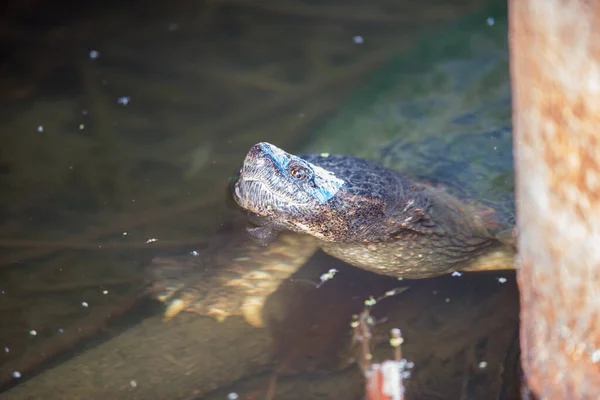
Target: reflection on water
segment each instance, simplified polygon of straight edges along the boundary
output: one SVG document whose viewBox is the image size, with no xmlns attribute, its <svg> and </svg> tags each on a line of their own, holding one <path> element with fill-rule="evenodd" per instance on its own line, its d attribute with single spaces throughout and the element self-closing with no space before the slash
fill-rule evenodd
<svg viewBox="0 0 600 400">
<path fill-rule="evenodd" d="M 165 324 L 161 320 L 162 306 L 148 300 L 147 266 L 155 255 L 195 257 L 204 274 L 227 269 L 233 253 L 230 244 L 243 234 L 244 221 L 226 198 L 228 181 L 253 143 L 266 140 L 291 151 L 328 151 L 372 157 L 412 175 L 437 179 L 500 211 L 509 224 L 512 217 L 512 185 L 510 96 L 507 67 L 505 9 L 482 10 L 482 2 L 356 2 L 355 6 L 289 1 L 260 3 L 233 1 L 215 2 L 143 2 L 134 9 L 118 5 L 71 8 L 58 17 L 55 7 L 36 0 L 11 7 L 3 20 L 5 42 L 10 44 L 2 55 L 0 162 L 0 290 L 1 331 L 0 382 L 6 398 L 225 398 L 234 391 L 243 399 L 263 398 L 271 388 L 274 370 L 278 376 L 275 399 L 361 398 L 362 380 L 349 360 L 350 315 L 361 310 L 364 299 L 398 286 L 398 282 L 351 268 L 320 253 L 269 299 L 266 309 L 270 329 L 254 329 L 237 316 L 221 323 L 184 312 Z M 511 273 L 489 273 L 402 283 L 411 289 L 375 308 L 381 340 L 374 355 L 380 359 L 390 357 L 385 338 L 390 327 L 401 327 L 406 339 L 405 356 L 415 363 L 406 397 L 419 399 L 498 398 L 513 382 L 514 354 L 508 354 L 517 324 L 517 291 Z M 310 282 L 332 267 L 342 272 L 318 290 Z"/>
</svg>

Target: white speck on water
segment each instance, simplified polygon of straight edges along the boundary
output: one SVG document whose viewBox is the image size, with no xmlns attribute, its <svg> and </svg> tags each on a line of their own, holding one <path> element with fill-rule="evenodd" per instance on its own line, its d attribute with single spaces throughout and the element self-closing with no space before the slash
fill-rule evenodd
<svg viewBox="0 0 600 400">
<path fill-rule="evenodd" d="M 5 353 L 9 353 L 10 351 L 11 350 L 7 347 L 4 347 L 4 351 Z"/>
<path fill-rule="evenodd" d="M 450 301 L 450 298 L 446 298 L 445 301 L 447 303 L 451 302 Z"/>
<path fill-rule="evenodd" d="M 151 238 L 147 240 L 146 243 L 151 243 L 156 242 L 159 240 L 155 238 Z"/>
<path fill-rule="evenodd" d="M 22 377 L 21 373 L 18 371 L 14 371 L 12 374 L 13 378 L 18 379 Z"/>
<path fill-rule="evenodd" d="M 84 130 L 85 127 L 84 124 L 80 124 L 79 126 L 79 130 Z"/>
<path fill-rule="evenodd" d="M 82 114 L 83 116 L 87 116 L 88 115 L 88 111 L 84 109 L 83 111 L 82 109 Z"/>
<path fill-rule="evenodd" d="M 108 290 L 104 289 L 106 290 L 102 290 L 104 291 L 102 292 L 104 296 L 105 295 L 108 294 Z"/>
<path fill-rule="evenodd" d="M 360 44 L 364 43 L 364 40 L 362 36 L 358 36 L 358 35 L 353 37 L 353 40 L 355 44 Z"/>
<path fill-rule="evenodd" d="M 494 149 L 495 152 L 497 150 L 497 146 L 494 146 L 493 150 Z"/>
<path fill-rule="evenodd" d="M 41 125 L 40 124 L 37 128 L 37 130 L 40 134 L 41 133 L 44 131 L 44 127 Z"/>
<path fill-rule="evenodd" d="M 129 104 L 131 100 L 132 99 L 128 96 L 122 96 L 124 97 L 120 97 L 117 99 L 117 103 L 125 106 Z"/>
<path fill-rule="evenodd" d="M 339 272 L 337 269 L 329 269 L 327 273 L 322 274 L 320 277 L 320 282 L 321 283 L 317 284 L 317 288 L 318 288 L 323 284 L 328 281 L 334 278 L 335 274 Z"/>
<path fill-rule="evenodd" d="M 60 333 L 64 333 L 64 329 L 63 328 L 59 328 L 58 331 Z"/>
<path fill-rule="evenodd" d="M 458 271 L 454 271 L 452 274 L 453 277 L 458 277 L 463 276 L 461 275 L 463 274 Z"/>
<path fill-rule="evenodd" d="M 73 170 L 73 166 L 71 165 L 67 168 L 69 168 L 69 170 Z"/>
<path fill-rule="evenodd" d="M 487 18 L 486 22 L 488 26 L 493 26 L 495 23 L 495 19 L 491 16 Z"/>
<path fill-rule="evenodd" d="M 125 231 L 121 234 L 124 236 L 127 236 L 128 234 L 129 233 Z"/>
<path fill-rule="evenodd" d="M 97 59 L 99 56 L 99 52 L 95 50 L 90 50 L 89 54 L 89 58 L 95 60 L 93 59 Z"/>
<path fill-rule="evenodd" d="M 195 250 L 194 250 L 190 252 L 191 255 L 195 257 L 198 257 L 199 256 L 199 252 Z"/>
<path fill-rule="evenodd" d="M 227 397 L 228 400 L 235 400 L 239 399 L 239 395 L 237 393 L 233 392 L 232 392 L 228 394 Z"/>
<path fill-rule="evenodd" d="M 31 336 L 35 336 L 37 335 L 37 331 L 32 329 L 32 330 L 29 331 L 29 333 Z"/>
<path fill-rule="evenodd" d="M 134 380 L 130 380 L 130 386 L 133 388 L 137 387 L 137 382 Z"/>
<path fill-rule="evenodd" d="M 84 301 L 80 304 L 85 308 L 89 307 L 88 306 L 88 303 Z"/>
<path fill-rule="evenodd" d="M 595 363 L 596 363 L 600 362 L 600 350 L 596 350 L 592 353 L 591 358 L 592 362 Z"/>
<path fill-rule="evenodd" d="M 498 282 L 502 284 L 506 283 L 507 281 L 508 280 L 504 277 L 501 277 L 497 278 Z"/>
<path fill-rule="evenodd" d="M 481 361 L 478 365 L 480 369 L 485 369 L 487 366 L 488 365 L 487 362 L 483 361 Z"/>
</svg>

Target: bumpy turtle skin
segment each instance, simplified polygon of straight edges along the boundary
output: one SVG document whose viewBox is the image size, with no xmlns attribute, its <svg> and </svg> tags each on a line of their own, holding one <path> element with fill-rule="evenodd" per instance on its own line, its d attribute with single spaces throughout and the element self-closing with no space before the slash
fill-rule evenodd
<svg viewBox="0 0 600 400">
<path fill-rule="evenodd" d="M 379 274 L 410 279 L 428 278 L 459 271 L 505 270 L 514 268 L 515 247 L 511 243 L 506 243 L 491 234 L 477 214 L 474 207 L 463 203 L 442 189 L 422 185 L 431 200 L 428 217 L 435 223 L 437 229 L 426 231 L 404 229 L 391 240 L 384 241 L 339 243 L 325 242 L 321 243 L 321 247 L 325 252 L 350 264 Z"/>
</svg>

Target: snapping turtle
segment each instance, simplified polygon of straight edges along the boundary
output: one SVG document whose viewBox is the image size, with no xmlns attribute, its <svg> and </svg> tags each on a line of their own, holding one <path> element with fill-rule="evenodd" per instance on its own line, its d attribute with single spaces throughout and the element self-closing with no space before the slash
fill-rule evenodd
<svg viewBox="0 0 600 400">
<path fill-rule="evenodd" d="M 515 247 L 511 235 L 513 206 L 511 142 L 510 82 L 507 75 L 506 25 L 496 20 L 496 25 L 484 33 L 468 31 L 454 33 L 451 45 L 442 41 L 425 46 L 436 58 L 436 64 L 424 67 L 414 60 L 429 61 L 427 53 L 393 62 L 328 125 L 309 146 L 316 155 L 297 157 L 266 143 L 255 145 L 248 154 L 233 186 L 234 199 L 250 216 L 250 232 L 257 240 L 237 238 L 216 258 L 227 266 L 208 274 L 192 261 L 185 268 L 161 258 L 154 261 L 153 269 L 160 300 L 168 303 L 166 319 L 182 311 L 190 311 L 222 320 L 232 315 L 243 315 L 253 326 L 264 326 L 261 311 L 267 296 L 320 249 L 355 266 L 390 276 L 409 278 L 426 278 L 457 271 L 476 271 L 514 268 Z M 334 150 L 341 155 L 317 154 Z"/>
<path fill-rule="evenodd" d="M 350 156 L 323 154 L 297 157 L 269 143 L 260 143 L 252 146 L 232 187 L 234 200 L 247 212 L 252 225 L 248 230 L 255 242 L 240 242 L 227 252 L 232 262 L 226 270 L 217 272 L 211 279 L 187 277 L 185 284 L 166 285 L 161 299 L 171 301 L 166 313 L 167 319 L 184 310 L 213 316 L 222 321 L 230 315 L 242 314 L 254 327 L 264 326 L 261 311 L 267 297 L 318 249 L 355 266 L 380 274 L 409 279 L 427 278 L 458 271 L 474 271 L 514 269 L 515 246 L 495 213 L 454 195 L 445 187 L 412 179 L 374 162 Z M 164 274 L 165 260 L 155 260 Z"/>
<path fill-rule="evenodd" d="M 370 161 L 349 156 L 324 154 L 299 157 L 290 154 L 269 143 L 260 143 L 252 147 L 234 184 L 234 199 L 248 214 L 255 227 L 249 228 L 249 232 L 260 241 L 271 242 L 280 231 L 287 230 L 314 237 L 325 252 L 352 265 L 381 274 L 412 279 L 431 277 L 455 271 L 505 269 L 513 264 L 506 257 L 512 258 L 514 247 L 498 239 L 485 224 L 475 208 L 448 193 L 445 189 L 414 181 L 397 172 Z"/>
</svg>

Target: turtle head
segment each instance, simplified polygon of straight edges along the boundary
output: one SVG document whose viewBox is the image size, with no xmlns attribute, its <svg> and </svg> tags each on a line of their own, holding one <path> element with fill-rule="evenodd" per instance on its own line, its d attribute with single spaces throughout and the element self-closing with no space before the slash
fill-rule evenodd
<svg viewBox="0 0 600 400">
<path fill-rule="evenodd" d="M 272 235 L 273 231 L 288 230 L 316 235 L 312 226 L 308 226 L 310 217 L 315 215 L 316 210 L 326 208 L 326 204 L 338 193 L 344 184 L 344 180 L 337 178 L 335 174 L 304 159 L 288 153 L 269 143 L 263 142 L 255 145 L 251 148 L 233 185 L 233 196 L 238 205 L 250 213 L 253 222 L 263 228 L 259 234 L 266 236 Z"/>
</svg>

